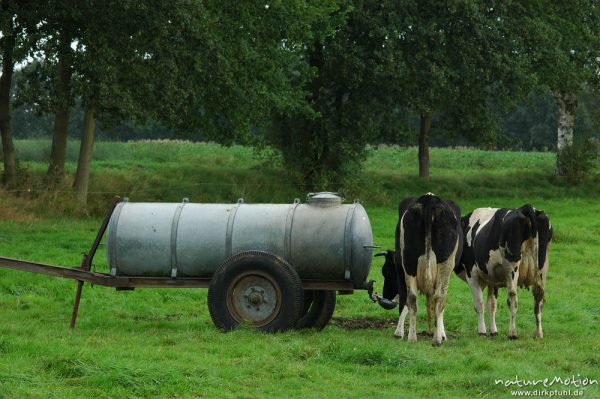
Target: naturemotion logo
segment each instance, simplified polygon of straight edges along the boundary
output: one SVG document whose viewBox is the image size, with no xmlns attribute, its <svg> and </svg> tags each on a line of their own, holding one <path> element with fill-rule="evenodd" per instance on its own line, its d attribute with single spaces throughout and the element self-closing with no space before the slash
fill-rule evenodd
<svg viewBox="0 0 600 399">
<path fill-rule="evenodd" d="M 573 375 L 569 377 L 556 376 L 537 379 L 529 379 L 521 378 L 517 375 L 512 379 L 494 379 L 495 385 L 500 385 L 510 389 L 521 388 L 516 390 L 511 390 L 511 396 L 556 397 L 579 397 L 583 396 L 587 387 L 598 385 L 598 380 L 582 376 L 578 373 L 577 376 Z"/>
<path fill-rule="evenodd" d="M 506 387 L 515 387 L 542 386 L 546 388 L 552 387 L 554 385 L 562 385 L 566 387 L 571 387 L 580 388 L 594 385 L 598 385 L 598 380 L 585 377 L 583 377 L 579 373 L 577 376 L 573 375 L 565 378 L 558 376 L 554 376 L 553 378 L 533 379 L 522 379 L 517 375 L 512 379 L 503 380 L 501 379 L 495 379 L 495 385 L 502 385 Z"/>
</svg>

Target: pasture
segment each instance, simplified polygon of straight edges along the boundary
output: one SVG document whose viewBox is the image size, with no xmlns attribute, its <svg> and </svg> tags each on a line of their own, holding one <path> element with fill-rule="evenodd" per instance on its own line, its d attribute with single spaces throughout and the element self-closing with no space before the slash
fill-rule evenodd
<svg viewBox="0 0 600 399">
<path fill-rule="evenodd" d="M 430 338 L 421 335 L 416 345 L 392 338 L 399 311 L 386 311 L 369 301 L 364 291 L 338 297 L 333 322 L 321 332 L 306 330 L 267 335 L 243 328 L 223 335 L 213 326 L 206 305 L 207 289 L 141 289 L 122 293 L 104 287 L 84 288 L 77 329 L 68 330 L 76 282 L 0 268 L 0 398 L 163 397 L 225 397 L 238 398 L 293 397 L 421 398 L 509 397 L 515 388 L 496 385 L 494 380 L 537 380 L 574 377 L 600 380 L 600 224 L 599 181 L 596 176 L 581 186 L 571 187 L 553 175 L 554 155 L 549 153 L 489 152 L 477 150 L 432 149 L 431 180 L 416 179 L 416 149 L 373 148 L 355 187 L 348 189 L 348 198 L 359 197 L 370 216 L 376 244 L 393 249 L 398 200 L 406 196 L 431 191 L 459 202 L 464 214 L 479 206 L 516 207 L 528 202 L 549 213 L 554 229 L 543 319 L 545 340 L 534 341 L 533 297 L 530 291 L 519 289 L 518 341 L 507 340 L 508 318 L 505 289 L 500 291 L 497 318 L 499 337 L 477 337 L 476 318 L 468 286 L 454 275 L 450 282 L 445 319 L 449 340 L 440 348 L 432 347 Z M 104 207 L 113 193 L 129 196 L 132 201 L 178 201 L 187 196 L 194 202 L 232 202 L 243 196 L 247 202 L 291 202 L 294 197 L 304 198 L 307 190 L 270 157 L 243 147 L 224 148 L 211 144 L 143 143 L 98 143 L 92 174 L 91 200 L 88 210 L 81 210 L 67 200 L 67 193 L 51 194 L 38 188 L 49 143 L 44 141 L 16 141 L 19 158 L 26 161 L 28 186 L 15 192 L 0 191 L 0 255 L 60 265 L 78 266 L 96 233 Z M 370 276 L 382 290 L 381 258 L 374 258 Z M 427 324 L 423 296 L 419 298 L 418 331 L 425 331 Z M 599 385 L 581 388 L 587 398 L 600 397 Z M 106 272 L 106 261 L 102 249 L 96 258 L 95 270 Z M 74 149 L 69 158 L 68 171 L 74 172 Z M 556 384 L 547 390 L 576 389 Z"/>
</svg>

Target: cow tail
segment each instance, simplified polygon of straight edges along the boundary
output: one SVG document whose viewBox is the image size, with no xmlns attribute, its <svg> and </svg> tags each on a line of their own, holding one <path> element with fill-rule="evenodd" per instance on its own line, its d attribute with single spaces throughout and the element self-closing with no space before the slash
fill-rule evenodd
<svg viewBox="0 0 600 399">
<path fill-rule="evenodd" d="M 538 221 L 536 215 L 535 210 L 532 205 L 528 204 L 526 204 L 519 209 L 524 216 L 529 220 L 530 224 L 530 232 L 531 236 L 536 237 L 538 233 Z"/>
<path fill-rule="evenodd" d="M 433 210 L 433 201 L 429 200 L 424 202 L 423 213 L 424 226 L 425 238 L 425 258 L 427 267 L 426 268 L 426 283 L 428 293 L 433 287 L 433 280 L 432 271 L 433 265 L 431 264 L 432 243 L 432 228 L 434 215 Z"/>
<path fill-rule="evenodd" d="M 532 247 L 534 264 L 537 266 L 539 265 L 539 225 L 535 210 L 532 205 L 526 204 L 519 209 L 524 216 L 528 219 L 529 223 L 529 227 L 528 236 L 533 238 L 533 249 Z"/>
<path fill-rule="evenodd" d="M 395 234 L 396 250 L 394 256 L 396 268 L 397 285 L 398 289 L 399 299 L 399 308 L 400 314 L 406 305 L 407 301 L 407 288 L 404 268 L 402 264 L 402 255 L 400 249 L 400 232 L 402 220 L 402 215 L 400 215 L 399 221 L 397 224 Z"/>
</svg>

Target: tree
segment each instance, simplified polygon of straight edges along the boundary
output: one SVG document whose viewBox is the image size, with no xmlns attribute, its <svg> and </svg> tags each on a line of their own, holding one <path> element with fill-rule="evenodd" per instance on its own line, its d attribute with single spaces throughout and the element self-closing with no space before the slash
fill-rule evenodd
<svg viewBox="0 0 600 399">
<path fill-rule="evenodd" d="M 313 41 L 304 44 L 305 50 L 298 62 L 301 67 L 308 67 L 312 74 L 310 79 L 302 82 L 306 95 L 305 99 L 307 106 L 295 112 L 277 115 L 267 134 L 268 143 L 279 149 L 288 168 L 298 173 L 309 189 L 342 188 L 352 181 L 366 155 L 366 144 L 375 141 L 383 134 L 390 135 L 390 131 L 398 131 L 397 126 L 401 119 L 401 109 L 394 92 L 389 89 L 390 81 L 396 78 L 392 72 L 396 60 L 395 55 L 387 50 L 385 22 L 393 11 L 386 3 L 357 1 L 350 4 L 342 4 L 331 12 L 330 21 L 332 29 L 316 36 Z"/>
<path fill-rule="evenodd" d="M 573 128 L 581 90 L 598 90 L 600 86 L 600 2 L 596 0 L 578 0 L 567 3 L 548 1 L 533 3 L 527 11 L 532 17 L 533 23 L 528 24 L 530 31 L 530 46 L 531 67 L 539 83 L 552 92 L 557 108 L 557 174 L 563 175 L 565 171 L 561 162 L 561 154 L 565 149 L 573 144 Z"/>
<path fill-rule="evenodd" d="M 80 144 L 80 148 L 76 172 L 73 184 L 73 188 L 75 189 L 77 201 L 83 205 L 87 204 L 91 167 L 95 137 L 96 123 L 96 116 L 92 108 L 88 108 L 85 112 L 82 135 Z"/>
<path fill-rule="evenodd" d="M 16 159 L 12 137 L 10 106 L 10 93 L 12 81 L 12 76 L 14 68 L 14 53 L 16 42 L 16 35 L 14 18 L 15 12 L 13 7 L 15 6 L 13 2 L 3 1 L 1 5 L 2 9 L 2 37 L 1 41 L 2 47 L 2 75 L 0 78 L 0 129 L 2 137 L 4 166 L 3 181 L 7 186 L 14 186 L 16 183 Z"/>
<path fill-rule="evenodd" d="M 15 64 L 23 60 L 32 46 L 31 37 L 42 17 L 37 2 L 26 0 L 19 1 L 9 0 L 2 0 L 0 4 L 0 55 L 2 62 L 2 76 L 0 76 L 0 132 L 2 136 L 2 147 L 4 162 L 4 171 L 2 177 L 2 182 L 10 187 L 17 185 L 17 163 L 12 136 L 11 107 L 13 79 Z"/>
<path fill-rule="evenodd" d="M 471 1 L 460 1 L 448 3 L 431 0 L 404 3 L 396 14 L 397 18 L 390 26 L 391 46 L 402 63 L 397 69 L 399 78 L 394 82 L 396 92 L 401 93 L 407 107 L 420 116 L 420 124 L 418 136 L 419 150 L 419 177 L 429 177 L 429 140 L 434 115 L 440 118 L 445 122 L 445 130 L 453 130 L 458 134 L 477 141 L 491 138 L 497 129 L 497 121 L 492 112 L 491 103 L 504 108 L 525 95 L 531 85 L 528 81 L 530 76 L 522 66 L 526 59 L 519 51 L 520 47 L 512 11 L 504 2 L 483 3 Z"/>
<path fill-rule="evenodd" d="M 313 36 L 327 28 L 329 11 L 336 8 L 337 0 L 311 1 L 292 0 L 283 2 L 245 3 L 228 1 L 181 2 L 184 6 L 174 9 L 171 4 L 156 8 L 155 1 L 151 10 L 145 10 L 141 18 L 147 18 L 148 11 L 171 22 L 157 28 L 166 37 L 160 46 L 153 42 L 143 50 L 150 65 L 165 78 L 155 83 L 154 94 L 145 96 L 147 108 L 154 108 L 150 102 L 158 104 L 158 119 L 168 126 L 184 131 L 200 127 L 204 136 L 223 143 L 244 142 L 253 138 L 253 134 L 268 121 L 272 112 L 290 113 L 306 108 L 302 84 L 308 73 L 299 59 L 304 43 L 312 41 Z"/>
<path fill-rule="evenodd" d="M 79 40 L 80 18 L 79 12 L 82 8 L 80 2 L 71 0 L 65 1 L 49 0 L 41 7 L 46 13 L 46 17 L 38 27 L 37 38 L 38 48 L 36 53 L 44 55 L 43 62 L 39 64 L 44 67 L 46 76 L 42 75 L 50 86 L 49 97 L 45 99 L 54 116 L 54 127 L 50 157 L 47 175 L 47 182 L 52 186 L 57 184 L 63 179 L 66 156 L 70 109 L 73 104 L 75 98 L 72 87 L 72 78 L 76 54 L 71 46 Z"/>
<path fill-rule="evenodd" d="M 491 139 L 498 127 L 491 104 L 504 108 L 525 95 L 530 86 L 528 70 L 522 66 L 528 58 L 519 52 L 519 38 L 513 33 L 515 22 L 510 8 L 503 1 L 490 4 L 471 1 L 444 2 L 415 0 L 399 2 L 386 1 L 374 3 L 354 0 L 334 23 L 333 31 L 320 40 L 307 44 L 303 59 L 315 73 L 314 78 L 305 84 L 312 113 L 285 115 L 277 120 L 268 140 L 282 151 L 286 164 L 300 171 L 307 185 L 323 187 L 332 182 L 338 182 L 357 171 L 364 156 L 366 144 L 386 137 L 399 136 L 389 132 L 406 132 L 407 114 L 418 116 L 419 176 L 429 177 L 429 139 L 435 121 L 444 122 L 444 130 L 475 140 Z"/>
<path fill-rule="evenodd" d="M 69 123 L 69 111 L 73 101 L 73 97 L 71 91 L 71 80 L 73 64 L 73 51 L 71 47 L 73 39 L 73 35 L 68 27 L 62 26 L 59 33 L 57 55 L 56 76 L 54 82 L 55 89 L 54 122 L 54 128 L 50 158 L 47 174 L 50 184 L 55 184 L 63 178 L 64 171 Z"/>
<path fill-rule="evenodd" d="M 265 123 L 273 109 L 284 111 L 301 107 L 303 93 L 295 83 L 300 72 L 294 68 L 300 48 L 296 45 L 312 34 L 314 25 L 323 24 L 331 4 L 319 1 L 292 1 L 270 4 L 241 4 L 237 2 L 180 0 L 169 4 L 151 1 L 128 2 L 87 0 L 85 6 L 69 4 L 50 9 L 52 16 L 42 30 L 48 38 L 39 41 L 41 54 L 32 64 L 20 94 L 30 103 L 37 102 L 42 110 L 61 110 L 62 116 L 73 98 L 79 98 L 86 111 L 80 159 L 74 184 L 80 199 L 84 198 L 88 183 L 95 119 L 107 126 L 128 119 L 136 123 L 155 121 L 183 132 L 201 129 L 204 136 L 226 143 L 248 140 L 258 126 Z M 63 148 L 62 136 L 54 134 L 58 149 Z M 60 45 L 60 37 L 71 42 L 69 48 Z M 50 165 L 64 165 L 58 156 Z M 68 66 L 70 79 L 62 79 Z"/>
<path fill-rule="evenodd" d="M 83 206 L 87 202 L 96 130 L 96 121 L 98 117 L 111 121 L 143 115 L 144 110 L 137 106 L 132 94 L 135 90 L 133 74 L 138 71 L 136 61 L 141 58 L 131 38 L 140 32 L 140 27 L 131 24 L 129 9 L 118 2 L 90 0 L 85 8 L 78 13 L 77 23 L 79 36 L 76 48 L 78 56 L 74 64 L 73 85 L 74 92 L 78 95 L 84 112 L 79 155 L 73 185 L 77 200 Z"/>
<path fill-rule="evenodd" d="M 92 121 L 95 117 L 106 122 L 120 121 L 127 117 L 139 121 L 157 120 L 186 132 L 200 127 L 205 135 L 226 143 L 247 139 L 255 127 L 262 122 L 273 108 L 282 109 L 298 106 L 300 96 L 291 78 L 295 49 L 285 44 L 312 33 L 312 24 L 327 15 L 320 10 L 328 3 L 287 2 L 283 4 L 264 5 L 215 2 L 201 3 L 186 1 L 161 6 L 151 2 L 132 5 L 108 4 L 103 1 L 92 8 L 96 11 L 104 9 L 101 17 L 84 16 L 85 24 L 81 24 L 81 49 L 77 70 L 78 87 L 86 112 L 79 163 L 74 185 L 81 201 L 85 198 L 93 138 Z M 123 23 L 114 23 L 119 18 Z"/>
<path fill-rule="evenodd" d="M 20 78 L 17 83 L 16 104 L 21 105 L 34 105 L 39 113 L 54 115 L 54 125 L 51 151 L 47 176 L 47 182 L 51 185 L 55 185 L 63 179 L 69 123 L 70 109 L 74 104 L 75 99 L 72 87 L 72 76 L 76 54 L 71 46 L 78 41 L 78 13 L 81 8 L 80 2 L 71 1 L 46 0 L 35 2 L 33 7 L 38 18 L 26 34 L 26 39 L 29 44 L 26 54 L 31 61 L 20 71 Z"/>
<path fill-rule="evenodd" d="M 6 0 L 0 3 L 0 30 L 2 34 L 0 42 L 2 61 L 2 75 L 0 79 L 0 131 L 2 140 L 4 171 L 2 178 L 3 183 L 10 187 L 17 185 L 17 163 L 12 136 L 11 113 L 11 90 L 15 63 L 24 58 L 28 43 L 24 36 L 27 29 L 32 30 L 35 25 L 35 6 L 32 2 L 26 1 L 21 2 Z"/>
</svg>

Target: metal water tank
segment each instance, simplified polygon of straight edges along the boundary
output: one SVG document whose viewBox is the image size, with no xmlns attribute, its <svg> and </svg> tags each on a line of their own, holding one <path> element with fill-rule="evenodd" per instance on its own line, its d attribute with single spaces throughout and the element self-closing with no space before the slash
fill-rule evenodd
<svg viewBox="0 0 600 399">
<path fill-rule="evenodd" d="M 111 217 L 107 239 L 108 261 L 112 276 L 147 277 L 189 277 L 210 278 L 218 267 L 231 257 L 245 251 L 264 251 L 283 258 L 294 268 L 302 280 L 344 280 L 353 282 L 355 289 L 363 286 L 369 272 L 372 256 L 372 230 L 366 211 L 358 202 L 351 204 L 342 204 L 342 198 L 334 193 L 310 193 L 305 204 L 297 200 L 290 204 L 246 204 L 241 200 L 236 204 L 204 204 L 188 203 L 186 199 L 181 203 L 138 203 L 124 202 L 118 205 Z"/>
</svg>

